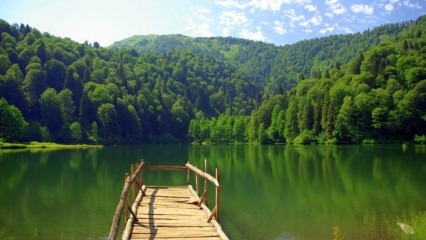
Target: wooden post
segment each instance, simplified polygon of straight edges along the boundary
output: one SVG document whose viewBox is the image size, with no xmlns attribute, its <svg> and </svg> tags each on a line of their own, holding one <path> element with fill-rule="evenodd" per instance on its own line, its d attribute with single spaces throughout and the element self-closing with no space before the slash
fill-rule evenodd
<svg viewBox="0 0 426 240">
<path fill-rule="evenodd" d="M 188 166 L 187 169 L 187 185 L 190 185 L 190 170 Z M 189 160 L 188 163 L 189 165 Z"/>
<path fill-rule="evenodd" d="M 140 175 L 140 185 L 143 186 L 144 184 L 144 177 L 143 172 L 144 174 L 144 168 L 142 168 Z"/>
<path fill-rule="evenodd" d="M 125 213 L 124 217 L 125 217 L 124 221 L 125 223 L 128 217 L 129 212 L 128 209 L 129 204 L 128 199 L 128 194 L 126 194 L 125 199 Z M 124 178 L 127 183 L 127 179 L 129 178 L 130 180 L 129 173 L 125 173 L 125 177 Z"/>
<path fill-rule="evenodd" d="M 216 220 L 219 224 L 220 222 L 220 176 L 218 168 L 216 168 L 216 178 L 219 184 L 219 186 L 216 186 L 216 207 L 215 205 L 216 211 Z"/>
<path fill-rule="evenodd" d="M 195 174 L 196 188 L 196 192 L 198 195 L 199 197 L 199 175 L 197 174 Z"/>
<path fill-rule="evenodd" d="M 209 205 L 207 203 L 207 194 L 208 196 L 207 191 L 208 193 L 207 188 L 207 178 L 204 178 L 204 188 L 205 198 L 205 202 L 204 200 L 205 205 Z M 207 174 L 208 167 L 207 163 L 207 159 L 205 159 L 205 166 L 204 170 Z"/>
<path fill-rule="evenodd" d="M 132 203 L 135 198 L 135 188 L 133 182 L 129 183 L 131 184 L 131 188 L 132 194 L 130 198 L 131 202 L 132 200 Z M 130 168 L 130 176 L 133 176 L 135 172 L 135 168 L 134 163 L 131 163 Z"/>
</svg>

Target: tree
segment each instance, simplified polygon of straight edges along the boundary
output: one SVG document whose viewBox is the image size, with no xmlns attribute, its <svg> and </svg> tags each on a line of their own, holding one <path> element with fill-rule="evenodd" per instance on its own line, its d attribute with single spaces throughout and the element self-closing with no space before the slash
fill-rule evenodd
<svg viewBox="0 0 426 240">
<path fill-rule="evenodd" d="M 23 74 L 18 65 L 14 63 L 7 71 L 6 75 L 3 77 L 0 76 L 0 96 L 4 97 L 8 102 L 10 104 L 15 105 L 24 115 L 27 110 L 27 103 L 22 85 L 23 79 Z"/>
<path fill-rule="evenodd" d="M 97 111 L 98 117 L 101 122 L 103 127 L 104 137 L 104 138 L 111 137 L 112 132 L 114 131 L 115 125 L 115 121 L 117 117 L 117 113 L 114 105 L 110 103 L 105 103 L 99 106 Z"/>
<path fill-rule="evenodd" d="M 201 138 L 201 134 L 200 121 L 199 119 L 192 119 L 190 122 L 188 130 L 188 135 L 194 140 L 192 141 L 200 143 L 202 142 Z"/>
<path fill-rule="evenodd" d="M 388 111 L 386 108 L 378 107 L 374 109 L 371 114 L 372 116 L 372 126 L 376 129 L 378 130 L 378 137 L 380 138 L 384 136 L 384 130 L 386 127 L 388 123 Z"/>
<path fill-rule="evenodd" d="M 30 107 L 34 107 L 37 104 L 41 94 L 46 88 L 47 86 L 45 76 L 45 74 L 40 64 L 41 63 L 31 63 L 27 65 L 26 69 L 27 73 L 25 77 L 24 84 L 24 89 L 27 94 Z M 36 62 L 37 60 L 39 58 L 36 58 Z"/>
<path fill-rule="evenodd" d="M 271 139 L 276 142 L 282 140 L 283 129 L 281 128 L 280 123 L 284 120 L 279 118 L 284 116 L 280 115 L 280 113 L 282 110 L 280 105 L 278 104 L 276 104 L 273 109 L 271 119 L 271 124 L 268 129 L 267 131 L 270 139 Z"/>
<path fill-rule="evenodd" d="M 61 111 L 61 114 L 63 121 L 68 123 L 72 121 L 72 117 L 73 117 L 75 111 L 75 107 L 74 102 L 72 98 L 73 93 L 68 89 L 63 89 L 65 90 L 60 91 L 58 95 L 59 106 Z"/>
<path fill-rule="evenodd" d="M 0 98 L 0 139 L 4 139 L 6 141 L 15 141 L 22 137 L 24 130 L 28 124 L 23 117 L 19 109 L 12 105 L 9 105 L 4 98 Z"/>
<path fill-rule="evenodd" d="M 47 88 L 43 93 L 40 98 L 40 105 L 41 121 L 42 125 L 46 126 L 51 134 L 55 134 L 61 129 L 63 122 L 62 113 L 61 111 L 59 99 L 55 89 L 51 88 Z"/>
<path fill-rule="evenodd" d="M 75 142 L 80 142 L 82 139 L 82 131 L 81 126 L 79 122 L 74 122 L 70 125 L 71 137 L 74 141 Z"/>
<path fill-rule="evenodd" d="M 58 92 L 62 90 L 63 89 L 66 76 L 67 69 L 65 65 L 61 62 L 55 59 L 51 59 L 44 64 L 44 68 L 46 71 L 46 82 L 48 86 L 53 88 Z"/>
<path fill-rule="evenodd" d="M 5 74 L 6 72 L 12 64 L 10 60 L 9 61 L 9 57 L 5 54 L 0 54 L 0 75 Z"/>
<path fill-rule="evenodd" d="M 335 124 L 335 128 L 333 132 L 333 136 L 338 140 L 336 141 L 346 143 L 349 142 L 359 142 L 360 140 L 359 132 L 356 128 L 356 124 L 353 118 L 353 104 L 351 96 L 346 96 L 343 101 L 342 105 L 337 116 Z"/>
<path fill-rule="evenodd" d="M 287 142 L 291 143 L 296 136 L 298 136 L 299 132 L 298 121 L 297 113 L 298 109 L 297 110 L 298 103 L 297 99 L 295 96 L 291 96 L 289 100 L 289 106 L 285 113 L 286 114 L 285 123 L 284 135 Z"/>
</svg>

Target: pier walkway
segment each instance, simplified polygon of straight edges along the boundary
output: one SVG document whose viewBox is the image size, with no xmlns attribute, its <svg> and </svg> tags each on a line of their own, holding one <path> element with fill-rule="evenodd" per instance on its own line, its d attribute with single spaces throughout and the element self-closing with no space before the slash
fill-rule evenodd
<svg viewBox="0 0 426 240">
<path fill-rule="evenodd" d="M 219 223 L 220 219 L 219 211 L 220 207 L 220 196 L 219 173 L 216 168 L 216 177 L 213 177 L 205 171 L 204 172 L 188 163 L 184 167 L 174 166 L 148 166 L 142 161 L 140 165 L 131 165 L 131 177 L 127 174 L 125 178 L 125 184 L 118 204 L 114 215 L 109 237 L 110 240 L 115 240 L 118 234 L 121 215 L 125 212 L 126 225 L 122 234 L 122 239 L 188 239 L 192 240 L 205 239 L 229 239 L 223 231 Z M 187 186 L 147 186 L 143 184 L 143 170 L 156 170 L 187 171 Z M 212 211 L 206 206 L 207 188 L 207 183 L 212 183 L 215 187 L 215 205 Z M 204 181 L 204 190 L 201 196 L 196 192 L 200 192 L 200 176 Z M 190 183 L 190 178 L 192 172 L 195 177 L 195 182 L 196 188 L 194 189 Z M 132 201 L 133 205 L 129 205 L 129 192 L 132 192 L 135 197 Z M 207 161 L 205 161 L 205 170 L 207 170 Z"/>
</svg>

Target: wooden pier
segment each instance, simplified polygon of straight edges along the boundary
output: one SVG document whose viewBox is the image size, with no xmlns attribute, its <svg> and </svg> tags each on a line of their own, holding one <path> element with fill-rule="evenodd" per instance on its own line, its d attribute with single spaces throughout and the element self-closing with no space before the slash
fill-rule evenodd
<svg viewBox="0 0 426 240">
<path fill-rule="evenodd" d="M 138 165 L 131 165 L 131 175 L 126 174 L 124 187 L 114 215 L 109 237 L 110 240 L 115 240 L 118 234 L 121 216 L 124 211 L 126 225 L 122 234 L 122 239 L 190 239 L 194 240 L 199 239 L 229 239 L 223 231 L 219 223 L 220 219 L 220 197 L 219 172 L 216 168 L 216 178 L 207 173 L 207 161 L 205 161 L 205 172 L 193 166 L 188 162 L 184 167 L 176 166 L 149 166 L 142 162 Z M 143 180 L 143 173 L 145 170 L 168 171 L 179 171 L 186 172 L 187 176 L 187 186 L 145 186 Z M 206 204 L 208 183 L 215 185 L 215 204 L 213 210 L 209 209 Z M 204 181 L 204 188 L 203 193 L 200 197 L 200 176 Z M 195 177 L 195 190 L 190 183 L 191 172 Z M 129 197 L 129 191 L 135 198 Z M 128 204 L 130 199 L 132 205 Z"/>
</svg>

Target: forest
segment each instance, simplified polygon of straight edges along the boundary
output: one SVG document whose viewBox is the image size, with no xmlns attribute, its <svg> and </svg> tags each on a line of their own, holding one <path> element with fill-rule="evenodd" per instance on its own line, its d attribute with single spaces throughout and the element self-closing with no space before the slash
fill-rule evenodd
<svg viewBox="0 0 426 240">
<path fill-rule="evenodd" d="M 135 36 L 115 43 L 109 47 L 101 47 L 98 42 L 80 44 L 68 38 L 60 38 L 23 24 L 12 24 L 0 19 L 0 141 L 11 142 L 50 141 L 65 143 L 98 143 L 107 144 L 168 143 L 274 143 L 370 143 L 394 141 L 426 142 L 426 15 L 414 21 L 389 24 L 359 33 L 332 36 L 302 41 L 291 45 L 280 46 L 230 37 L 192 38 L 181 35 L 150 36 Z"/>
</svg>

